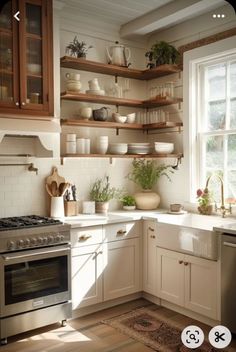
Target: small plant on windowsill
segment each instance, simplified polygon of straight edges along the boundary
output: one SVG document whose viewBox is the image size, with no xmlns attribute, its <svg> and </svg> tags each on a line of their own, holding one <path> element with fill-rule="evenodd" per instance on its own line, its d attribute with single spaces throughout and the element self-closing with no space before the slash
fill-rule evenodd
<svg viewBox="0 0 236 352">
<path fill-rule="evenodd" d="M 209 191 L 207 187 L 206 188 L 197 190 L 197 200 L 199 205 L 198 208 L 199 213 L 203 215 L 211 215 L 213 210 L 213 204 L 212 193 L 210 192 Z"/>
</svg>

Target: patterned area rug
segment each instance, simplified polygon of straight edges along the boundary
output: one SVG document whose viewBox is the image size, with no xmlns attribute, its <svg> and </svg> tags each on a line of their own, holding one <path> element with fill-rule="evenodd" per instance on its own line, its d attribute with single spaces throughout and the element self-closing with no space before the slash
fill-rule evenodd
<svg viewBox="0 0 236 352">
<path fill-rule="evenodd" d="M 189 352 L 190 350 L 183 345 L 181 339 L 181 329 L 173 325 L 168 318 L 161 316 L 158 312 L 158 310 L 154 311 L 144 307 L 110 319 L 103 321 L 104 324 L 107 324 L 117 329 L 121 332 L 141 342 L 156 351 L 165 352 Z M 206 340 L 199 348 L 195 349 L 195 351 L 202 352 L 216 352 L 217 350 L 212 347 Z"/>
</svg>

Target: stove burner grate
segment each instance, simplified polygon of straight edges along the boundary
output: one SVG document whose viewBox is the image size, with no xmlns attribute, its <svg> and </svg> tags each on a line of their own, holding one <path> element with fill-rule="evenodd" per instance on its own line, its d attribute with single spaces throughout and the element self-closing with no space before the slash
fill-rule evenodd
<svg viewBox="0 0 236 352">
<path fill-rule="evenodd" d="M 62 222 L 59 220 L 53 219 L 51 218 L 34 215 L 29 215 L 31 216 L 14 217 L 0 218 L 0 231 L 6 230 L 17 229 L 26 228 L 39 227 L 44 226 L 61 224 Z"/>
</svg>

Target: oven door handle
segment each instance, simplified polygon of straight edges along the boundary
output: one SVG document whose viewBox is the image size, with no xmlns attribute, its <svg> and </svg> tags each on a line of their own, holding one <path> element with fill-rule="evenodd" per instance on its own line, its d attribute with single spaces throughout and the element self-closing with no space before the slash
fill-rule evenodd
<svg viewBox="0 0 236 352">
<path fill-rule="evenodd" d="M 51 249 L 51 248 L 47 250 L 40 250 L 36 252 L 36 250 L 32 251 L 28 252 L 30 253 L 20 254 L 22 253 L 16 254 L 11 254 L 3 255 L 4 260 L 8 261 L 18 259 L 22 259 L 30 257 L 34 257 L 46 254 L 56 254 L 54 253 L 69 251 L 70 249 L 70 247 L 65 247 L 61 248 L 57 248 Z"/>
</svg>

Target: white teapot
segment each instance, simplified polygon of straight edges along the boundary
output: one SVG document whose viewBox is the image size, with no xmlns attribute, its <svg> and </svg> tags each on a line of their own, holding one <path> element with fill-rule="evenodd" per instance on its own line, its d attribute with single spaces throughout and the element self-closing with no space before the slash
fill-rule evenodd
<svg viewBox="0 0 236 352">
<path fill-rule="evenodd" d="M 131 53 L 129 48 L 122 45 L 117 41 L 115 43 L 116 45 L 111 46 L 108 48 L 106 48 L 107 53 L 109 61 L 108 63 L 109 63 L 120 66 L 128 66 L 128 62 L 130 58 L 131 54 Z"/>
</svg>

